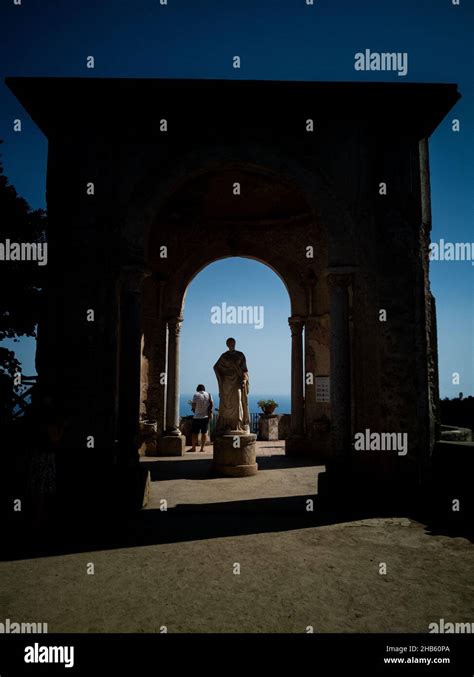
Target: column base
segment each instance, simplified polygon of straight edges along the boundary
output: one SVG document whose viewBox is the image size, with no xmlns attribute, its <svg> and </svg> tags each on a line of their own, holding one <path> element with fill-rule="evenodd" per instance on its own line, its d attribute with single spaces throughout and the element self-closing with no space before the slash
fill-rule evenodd
<svg viewBox="0 0 474 677">
<path fill-rule="evenodd" d="M 173 435 L 171 436 L 167 436 L 161 437 L 158 441 L 158 445 L 157 456 L 185 456 L 185 437 L 182 435 Z"/>
<path fill-rule="evenodd" d="M 258 471 L 258 465 L 256 462 L 256 435 L 253 434 L 241 435 L 225 435 L 217 436 L 214 441 L 214 458 L 212 468 L 214 474 L 227 477 L 244 477 L 256 475 Z M 238 448 L 234 447 L 234 441 L 238 436 L 240 445 Z"/>
</svg>

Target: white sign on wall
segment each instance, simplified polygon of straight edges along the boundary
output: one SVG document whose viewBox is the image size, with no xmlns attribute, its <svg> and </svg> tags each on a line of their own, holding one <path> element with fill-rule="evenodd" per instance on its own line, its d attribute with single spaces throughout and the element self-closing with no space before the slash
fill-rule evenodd
<svg viewBox="0 0 474 677">
<path fill-rule="evenodd" d="M 316 402 L 330 402 L 330 376 L 315 376 L 316 394 Z"/>
</svg>

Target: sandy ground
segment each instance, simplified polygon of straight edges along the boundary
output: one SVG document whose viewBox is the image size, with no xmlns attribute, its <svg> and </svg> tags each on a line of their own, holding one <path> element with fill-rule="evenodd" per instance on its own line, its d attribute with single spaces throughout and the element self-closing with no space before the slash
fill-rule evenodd
<svg viewBox="0 0 474 677">
<path fill-rule="evenodd" d="M 157 632 L 164 626 L 171 632 L 305 632 L 310 625 L 317 632 L 427 632 L 430 622 L 474 622 L 474 547 L 467 539 L 430 534 L 421 523 L 397 516 L 321 524 L 307 522 L 306 500 L 315 494 L 317 472 L 324 468 L 295 463 L 284 457 L 278 444 L 259 444 L 261 470 L 255 478 L 211 479 L 207 476 L 211 453 L 187 455 L 182 459 L 148 459 L 154 478 L 150 501 L 140 520 L 159 518 L 151 543 L 133 547 L 120 547 L 0 563 L 0 620 L 46 622 L 50 632 Z M 169 536 L 159 527 L 173 513 L 177 513 L 180 533 Z M 168 512 L 158 511 L 162 498 L 168 502 Z M 381 562 L 386 564 L 386 575 L 379 574 Z M 86 573 L 89 564 L 94 564 L 94 575 Z M 260 519 L 266 528 L 259 534 Z"/>
</svg>

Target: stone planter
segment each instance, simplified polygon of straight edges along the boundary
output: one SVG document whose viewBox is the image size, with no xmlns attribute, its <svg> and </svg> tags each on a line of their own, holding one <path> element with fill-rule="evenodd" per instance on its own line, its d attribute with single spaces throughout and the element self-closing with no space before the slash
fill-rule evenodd
<svg viewBox="0 0 474 677">
<path fill-rule="evenodd" d="M 261 414 L 259 421 L 259 432 L 258 439 L 264 441 L 279 440 L 279 419 L 278 415 L 269 415 Z"/>
</svg>

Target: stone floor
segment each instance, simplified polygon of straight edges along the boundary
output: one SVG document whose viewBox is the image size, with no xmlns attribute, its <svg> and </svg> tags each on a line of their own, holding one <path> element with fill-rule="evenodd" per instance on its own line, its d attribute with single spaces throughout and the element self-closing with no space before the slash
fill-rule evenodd
<svg viewBox="0 0 474 677">
<path fill-rule="evenodd" d="M 212 459 L 212 446 L 207 446 L 205 452 L 186 453 L 183 457 L 171 457 L 165 460 L 160 458 L 141 458 L 152 470 L 152 477 L 161 479 L 152 483 L 152 487 L 148 509 L 158 508 L 160 499 L 166 499 L 170 508 L 180 505 L 217 503 L 305 495 L 313 495 L 317 490 L 317 473 L 324 471 L 324 467 L 291 462 L 287 463 L 284 453 L 284 442 L 257 442 L 257 453 L 260 471 L 256 476 L 244 478 L 217 478 L 209 479 Z M 155 471 L 153 465 L 163 466 Z"/>
<path fill-rule="evenodd" d="M 169 632 L 306 632 L 309 625 L 317 632 L 426 632 L 430 622 L 474 622 L 474 588 L 473 545 L 465 538 L 431 534 L 424 525 L 402 515 L 365 518 L 345 517 L 306 511 L 307 501 L 315 496 L 317 475 L 324 468 L 286 458 L 280 443 L 259 443 L 259 474 L 253 478 L 211 479 L 209 475 L 211 452 L 191 454 L 181 458 L 145 459 L 154 478 L 149 505 L 128 527 L 128 537 L 102 545 L 46 557 L 0 562 L 0 620 L 48 622 L 50 632 L 159 632 L 164 625 Z M 94 575 L 87 574 L 89 564 L 94 564 Z M 387 573 L 379 573 L 384 562 Z"/>
</svg>

